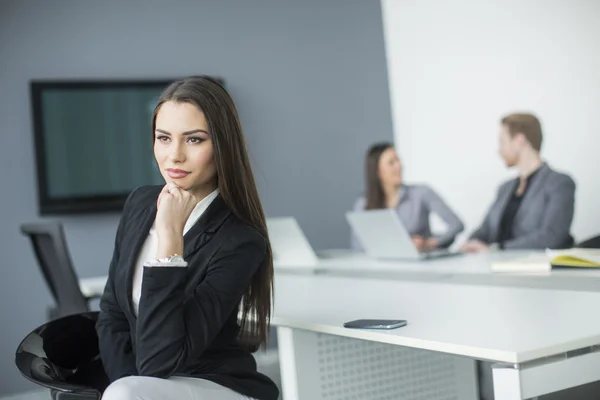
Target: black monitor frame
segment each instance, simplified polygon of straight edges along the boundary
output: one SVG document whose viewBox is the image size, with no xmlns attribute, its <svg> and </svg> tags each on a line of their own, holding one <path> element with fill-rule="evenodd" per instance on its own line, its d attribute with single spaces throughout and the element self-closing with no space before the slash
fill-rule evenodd
<svg viewBox="0 0 600 400">
<path fill-rule="evenodd" d="M 48 178 L 45 171 L 46 165 L 44 122 L 42 104 L 42 93 L 49 89 L 88 89 L 111 88 L 142 88 L 162 86 L 166 87 L 176 79 L 162 79 L 124 80 L 30 80 L 30 94 L 33 125 L 33 132 L 38 194 L 38 211 L 41 216 L 68 214 L 83 214 L 109 212 L 118 212 L 122 211 L 125 201 L 129 193 L 122 193 L 111 195 L 78 196 L 60 197 L 50 197 L 48 189 Z M 223 84 L 223 80 L 215 77 L 214 79 Z"/>
</svg>

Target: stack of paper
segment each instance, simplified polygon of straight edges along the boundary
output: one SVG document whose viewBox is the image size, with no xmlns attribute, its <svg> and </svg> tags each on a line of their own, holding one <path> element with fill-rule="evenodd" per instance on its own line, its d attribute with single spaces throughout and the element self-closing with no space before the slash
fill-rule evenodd
<svg viewBox="0 0 600 400">
<path fill-rule="evenodd" d="M 600 268 L 600 249 L 588 249 L 572 248 L 574 249 L 556 250 L 546 249 L 545 253 L 535 253 L 530 255 L 509 260 L 496 261 L 492 263 L 492 271 L 497 272 L 548 272 L 553 268 Z"/>
</svg>

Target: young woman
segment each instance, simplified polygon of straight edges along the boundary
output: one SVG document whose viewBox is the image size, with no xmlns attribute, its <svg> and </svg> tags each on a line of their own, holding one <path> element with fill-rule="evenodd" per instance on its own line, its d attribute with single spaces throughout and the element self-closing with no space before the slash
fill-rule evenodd
<svg viewBox="0 0 600 400">
<path fill-rule="evenodd" d="M 232 99 L 221 85 L 208 77 L 191 77 L 172 83 L 162 94 L 153 113 L 154 156 L 166 184 L 161 187 L 142 187 L 133 191 L 127 200 L 117 232 L 114 253 L 110 266 L 108 282 L 100 304 L 101 311 L 97 325 L 101 358 L 111 383 L 103 394 L 103 400 L 154 399 L 200 400 L 277 399 L 279 390 L 272 381 L 257 371 L 252 352 L 267 340 L 271 310 L 273 275 L 273 264 L 264 215 L 255 184 L 238 115 Z"/>
<path fill-rule="evenodd" d="M 361 210 L 391 208 L 396 209 L 400 219 L 412 238 L 414 244 L 420 251 L 450 246 L 458 234 L 464 230 L 463 224 L 457 216 L 432 189 L 424 185 L 405 185 L 402 176 L 402 166 L 394 147 L 391 143 L 375 143 L 368 151 L 366 157 L 366 196 L 360 198 L 355 202 L 354 210 Z M 437 213 L 448 225 L 447 231 L 439 236 L 432 235 L 429 222 L 430 213 Z M 352 248 L 360 251 L 361 245 L 353 234 L 352 239 Z"/>
</svg>

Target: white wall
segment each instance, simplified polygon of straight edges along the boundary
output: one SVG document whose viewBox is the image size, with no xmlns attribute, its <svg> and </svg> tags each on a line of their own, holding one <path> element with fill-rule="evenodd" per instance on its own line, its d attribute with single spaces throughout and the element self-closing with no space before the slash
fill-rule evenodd
<svg viewBox="0 0 600 400">
<path fill-rule="evenodd" d="M 552 167 L 569 172 L 577 183 L 575 219 L 572 228 L 577 240 L 600 233 L 600 124 L 598 116 L 600 112 L 600 0 L 493 0 L 489 1 L 461 0 L 382 0 L 382 7 L 392 110 L 396 144 L 405 165 L 406 181 L 430 183 L 462 217 L 469 233 L 479 224 L 495 195 L 495 191 L 502 180 L 515 175 L 515 171 L 507 171 L 497 155 L 498 126 L 501 115 L 514 111 L 532 111 L 540 117 L 544 132 L 543 156 Z"/>
</svg>

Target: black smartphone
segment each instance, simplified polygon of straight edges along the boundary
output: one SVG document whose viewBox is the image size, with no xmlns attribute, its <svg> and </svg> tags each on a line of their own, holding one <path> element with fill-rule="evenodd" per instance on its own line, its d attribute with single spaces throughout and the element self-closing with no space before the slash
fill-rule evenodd
<svg viewBox="0 0 600 400">
<path fill-rule="evenodd" d="M 363 329 L 394 329 L 408 325 L 406 320 L 396 320 L 374 319 L 360 319 L 358 320 L 350 321 L 344 323 L 344 327 L 348 328 Z"/>
</svg>

